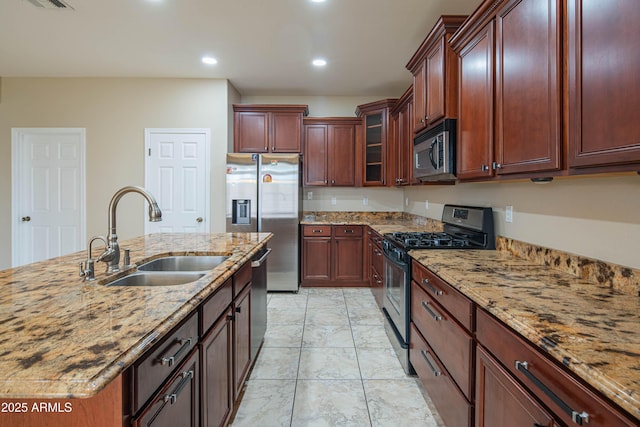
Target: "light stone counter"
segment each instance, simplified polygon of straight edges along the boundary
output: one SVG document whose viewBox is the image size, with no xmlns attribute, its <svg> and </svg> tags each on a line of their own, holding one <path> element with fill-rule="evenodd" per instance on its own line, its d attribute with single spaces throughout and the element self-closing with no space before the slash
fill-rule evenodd
<svg viewBox="0 0 640 427">
<path fill-rule="evenodd" d="M 96 263 L 96 282 L 85 282 L 79 275 L 78 263 L 86 258 L 85 251 L 0 272 L 0 398 L 92 397 L 132 364 L 212 293 L 271 238 L 271 233 L 221 233 L 217 234 L 153 234 L 119 242 L 122 249 L 131 249 L 131 261 L 135 264 L 165 255 L 230 255 L 228 259 L 197 281 L 185 285 L 148 287 L 107 287 L 103 285 L 107 278 L 104 263 Z M 123 276 L 131 271 L 116 273 Z"/>
</svg>

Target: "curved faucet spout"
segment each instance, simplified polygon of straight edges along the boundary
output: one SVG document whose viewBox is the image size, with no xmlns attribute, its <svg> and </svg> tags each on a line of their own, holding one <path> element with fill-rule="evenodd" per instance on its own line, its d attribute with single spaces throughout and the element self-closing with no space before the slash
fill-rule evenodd
<svg viewBox="0 0 640 427">
<path fill-rule="evenodd" d="M 162 213 L 154 197 L 142 187 L 134 186 L 126 186 L 117 191 L 113 196 L 109 204 L 108 233 L 108 238 L 109 246 L 113 254 L 112 258 L 108 261 L 107 272 L 115 272 L 119 271 L 120 251 L 119 245 L 117 240 L 116 223 L 116 213 L 118 202 L 125 194 L 133 192 L 140 194 L 146 199 L 149 205 L 149 221 L 156 222 L 162 220 Z"/>
</svg>

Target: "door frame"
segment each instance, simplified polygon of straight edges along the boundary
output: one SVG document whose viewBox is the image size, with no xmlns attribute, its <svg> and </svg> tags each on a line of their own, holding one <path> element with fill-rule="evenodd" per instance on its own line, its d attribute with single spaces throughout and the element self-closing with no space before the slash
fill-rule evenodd
<svg viewBox="0 0 640 427">
<path fill-rule="evenodd" d="M 16 266 L 22 250 L 24 246 L 19 234 L 18 226 L 22 213 L 20 212 L 24 196 L 20 190 L 19 182 L 23 172 L 22 168 L 24 159 L 22 153 L 23 136 L 27 134 L 51 134 L 76 133 L 80 138 L 80 199 L 79 203 L 80 207 L 80 242 L 86 242 L 86 132 L 86 128 L 41 128 L 37 127 L 31 128 L 11 128 L 12 157 L 11 172 L 12 181 L 11 212 L 11 242 L 12 266 Z M 81 244 L 81 248 L 86 247 Z"/>
<path fill-rule="evenodd" d="M 151 142 L 151 134 L 158 133 L 198 134 L 204 134 L 205 138 L 205 208 L 204 214 L 208 225 L 204 228 L 209 232 L 211 232 L 212 223 L 211 218 L 211 141 L 211 128 L 144 128 L 144 160 L 145 188 L 151 180 L 149 165 L 149 158 L 148 154 Z M 145 234 L 149 233 L 148 229 L 149 225 L 145 220 Z M 146 215 L 146 209 L 144 209 L 144 215 Z"/>
</svg>

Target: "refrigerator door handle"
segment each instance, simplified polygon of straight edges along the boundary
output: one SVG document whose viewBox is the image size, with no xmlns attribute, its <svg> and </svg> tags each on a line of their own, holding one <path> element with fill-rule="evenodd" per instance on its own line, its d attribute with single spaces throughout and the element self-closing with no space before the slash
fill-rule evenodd
<svg viewBox="0 0 640 427">
<path fill-rule="evenodd" d="M 259 259 L 251 262 L 251 267 L 254 268 L 260 267 L 264 262 L 273 249 L 269 248 L 268 248 L 262 257 Z"/>
</svg>

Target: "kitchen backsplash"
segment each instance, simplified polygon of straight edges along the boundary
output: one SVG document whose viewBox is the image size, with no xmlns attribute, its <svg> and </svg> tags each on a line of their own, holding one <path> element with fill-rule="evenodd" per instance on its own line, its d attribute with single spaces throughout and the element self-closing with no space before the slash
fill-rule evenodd
<svg viewBox="0 0 640 427">
<path fill-rule="evenodd" d="M 496 245 L 498 250 L 510 252 L 517 257 L 533 261 L 540 264 L 572 274 L 590 282 L 597 283 L 612 289 L 634 296 L 640 296 L 640 270 L 635 269 L 556 250 L 547 248 L 507 238 L 498 235 Z"/>
<path fill-rule="evenodd" d="M 634 296 L 640 296 L 640 270 L 623 266 L 524 242 L 498 235 L 496 244 L 497 250 L 506 251 L 519 258 L 524 259 L 568 273 L 593 283 Z M 424 230 L 433 232 L 442 231 L 443 225 L 441 221 L 405 212 L 313 211 L 305 211 L 302 218 L 306 222 L 316 222 L 362 224 L 383 224 L 403 226 L 418 226 Z"/>
</svg>

